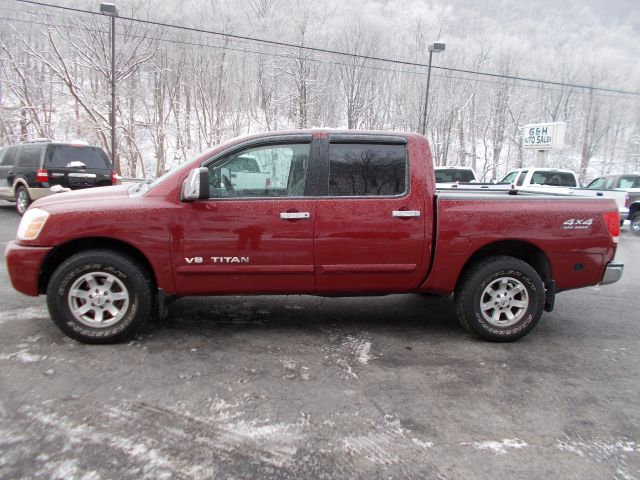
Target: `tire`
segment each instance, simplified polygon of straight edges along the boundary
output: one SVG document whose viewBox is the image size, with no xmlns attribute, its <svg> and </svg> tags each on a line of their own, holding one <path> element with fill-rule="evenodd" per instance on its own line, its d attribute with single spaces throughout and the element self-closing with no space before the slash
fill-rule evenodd
<svg viewBox="0 0 640 480">
<path fill-rule="evenodd" d="M 21 217 L 25 213 L 29 206 L 32 202 L 29 195 L 28 190 L 22 185 L 17 188 L 15 193 L 16 201 L 16 209 Z"/>
<path fill-rule="evenodd" d="M 640 211 L 636 212 L 635 212 L 631 218 L 630 223 L 630 231 L 635 235 L 640 235 Z"/>
<path fill-rule="evenodd" d="M 516 258 L 505 256 L 495 256 L 480 261 L 473 265 L 463 274 L 454 298 L 458 319 L 465 330 L 476 334 L 486 340 L 498 342 L 508 342 L 518 340 L 530 332 L 537 324 L 543 312 L 545 296 L 544 284 L 536 271 L 528 264 Z"/>
<path fill-rule="evenodd" d="M 83 343 L 96 344 L 116 343 L 131 337 L 142 325 L 150 314 L 154 296 L 147 272 L 136 262 L 127 256 L 108 250 L 88 250 L 74 255 L 60 265 L 52 275 L 47 288 L 47 303 L 50 314 L 55 324 L 68 336 Z"/>
</svg>

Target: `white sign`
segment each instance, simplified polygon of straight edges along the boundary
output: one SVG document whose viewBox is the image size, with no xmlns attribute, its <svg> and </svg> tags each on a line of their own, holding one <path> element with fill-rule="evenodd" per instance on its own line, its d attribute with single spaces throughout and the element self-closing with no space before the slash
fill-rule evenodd
<svg viewBox="0 0 640 480">
<path fill-rule="evenodd" d="M 542 151 L 545 150 L 559 149 L 564 147 L 564 143 L 566 128 L 566 124 L 562 122 L 555 122 L 551 123 L 531 124 L 525 126 L 523 134 L 523 149 Z"/>
</svg>

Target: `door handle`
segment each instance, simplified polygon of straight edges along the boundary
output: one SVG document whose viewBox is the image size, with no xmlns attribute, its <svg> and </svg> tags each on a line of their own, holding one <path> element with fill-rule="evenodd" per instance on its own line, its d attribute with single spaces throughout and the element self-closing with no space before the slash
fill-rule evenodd
<svg viewBox="0 0 640 480">
<path fill-rule="evenodd" d="M 419 217 L 421 214 L 421 212 L 417 210 L 395 210 L 391 213 L 393 217 L 402 218 L 415 217 Z"/>
<path fill-rule="evenodd" d="M 281 212 L 280 214 L 280 218 L 283 219 L 287 220 L 300 219 L 306 219 L 310 218 L 310 213 L 308 212 Z"/>
</svg>

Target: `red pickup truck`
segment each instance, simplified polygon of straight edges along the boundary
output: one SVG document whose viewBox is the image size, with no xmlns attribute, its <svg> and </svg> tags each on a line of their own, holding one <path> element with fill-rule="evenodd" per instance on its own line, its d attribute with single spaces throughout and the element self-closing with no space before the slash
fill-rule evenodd
<svg viewBox="0 0 640 480">
<path fill-rule="evenodd" d="M 490 341 L 513 341 L 529 333 L 545 311 L 552 311 L 556 292 L 618 281 L 624 266 L 613 262 L 619 234 L 619 215 L 614 200 L 489 192 L 436 192 L 432 158 L 426 138 L 418 134 L 314 130 L 255 135 L 231 140 L 172 170 L 151 183 L 125 185 L 58 194 L 36 201 L 24 215 L 15 240 L 6 247 L 6 261 L 14 288 L 28 295 L 46 294 L 51 318 L 64 333 L 84 343 L 116 342 L 130 336 L 149 316 L 165 314 L 168 302 L 182 296 L 242 294 L 307 294 L 325 296 L 374 295 L 409 292 L 452 294 L 462 327 Z M 261 172 L 270 175 L 267 185 L 233 185 L 233 167 L 240 157 L 254 159 Z"/>
</svg>

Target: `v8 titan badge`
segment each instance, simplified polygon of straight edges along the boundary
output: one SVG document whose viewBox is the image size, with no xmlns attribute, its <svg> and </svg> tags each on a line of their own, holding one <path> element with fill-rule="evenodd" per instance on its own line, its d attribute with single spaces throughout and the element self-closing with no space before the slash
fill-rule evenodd
<svg viewBox="0 0 640 480">
<path fill-rule="evenodd" d="M 223 257 L 211 256 L 210 259 L 210 263 L 217 264 L 246 264 L 250 263 L 250 257 L 245 257 L 227 256 Z M 205 263 L 205 258 L 200 256 L 194 257 L 185 257 L 185 262 L 188 264 L 201 264 Z"/>
</svg>

